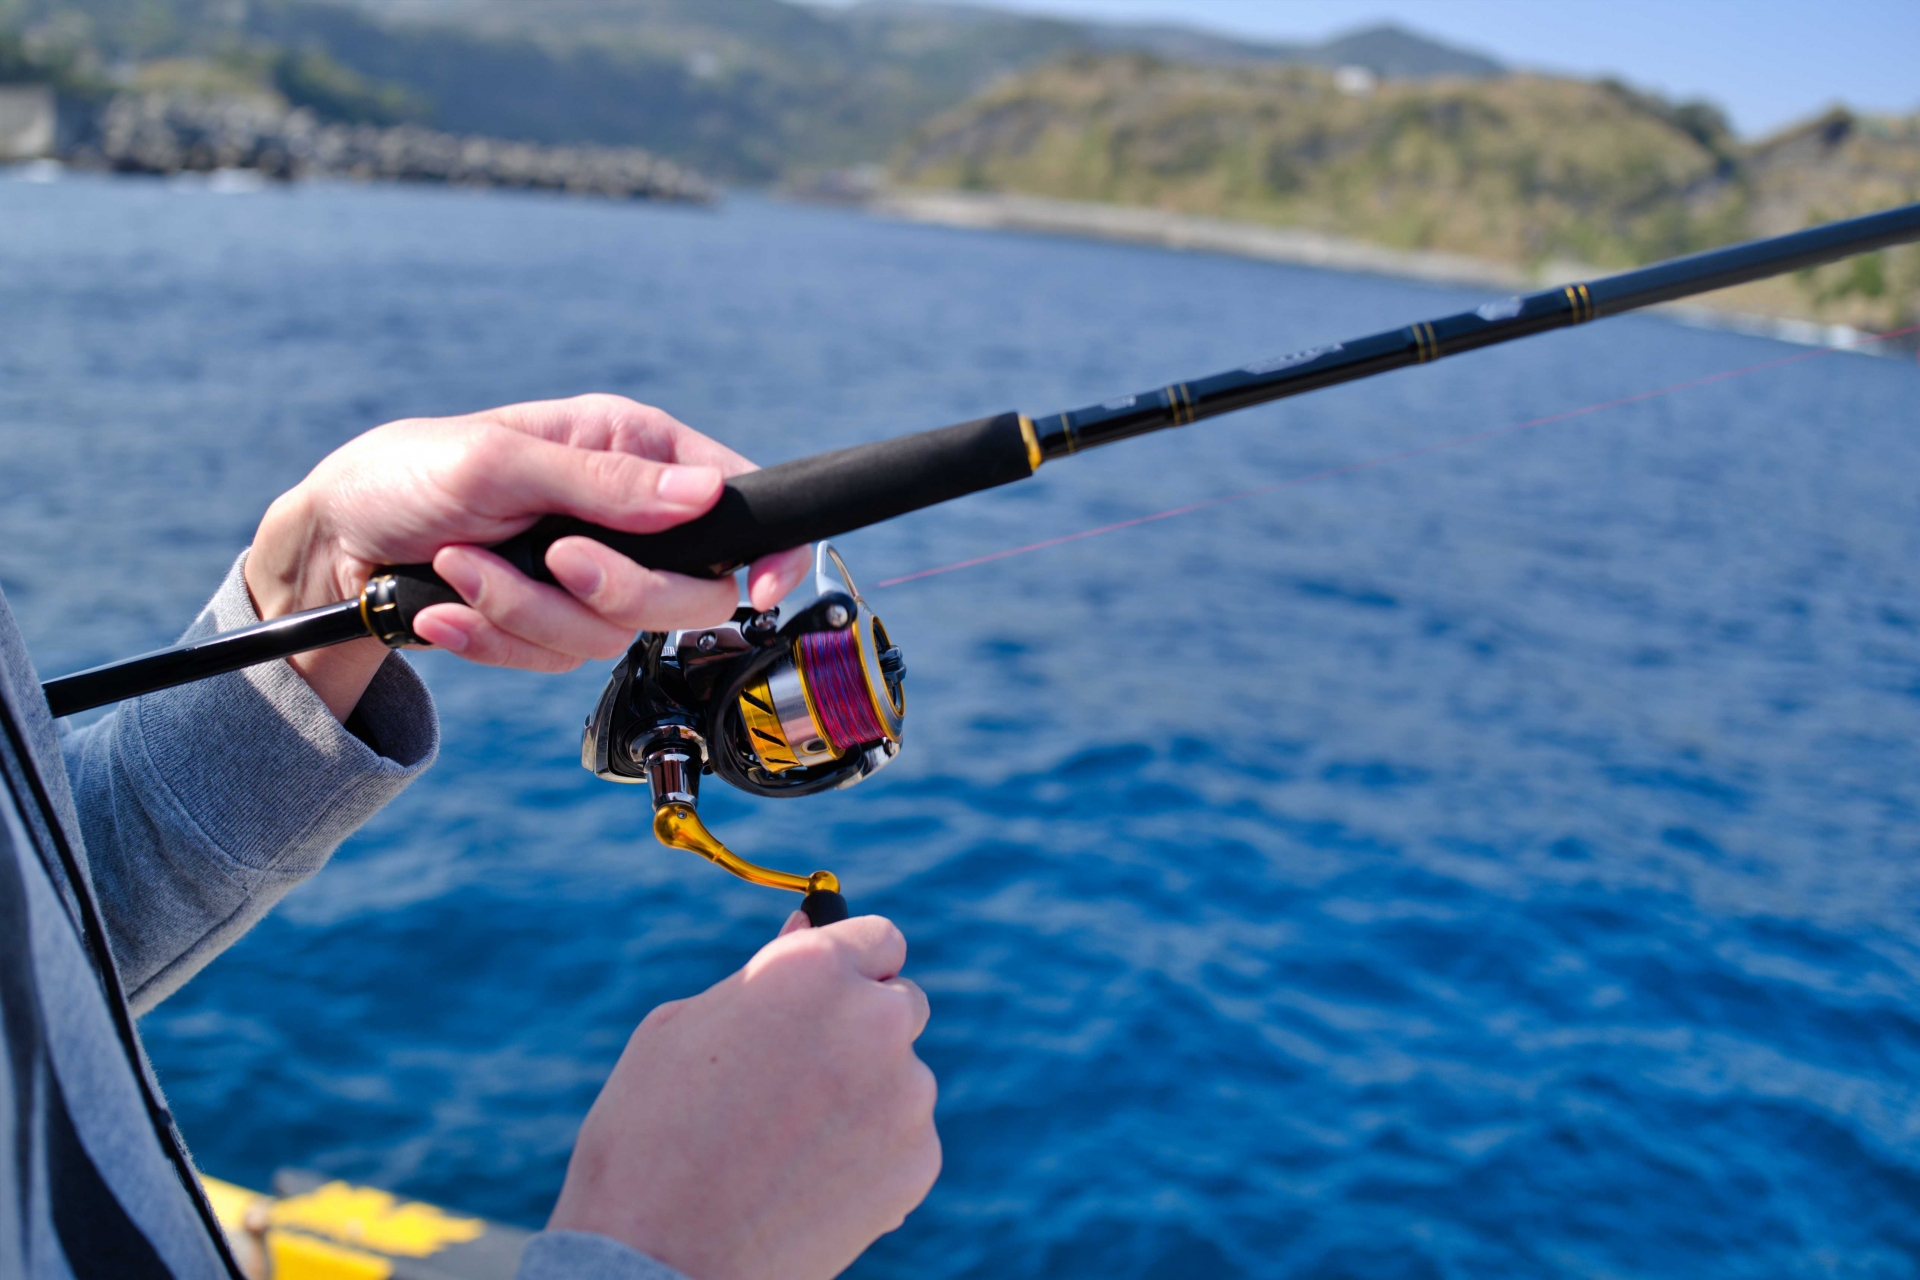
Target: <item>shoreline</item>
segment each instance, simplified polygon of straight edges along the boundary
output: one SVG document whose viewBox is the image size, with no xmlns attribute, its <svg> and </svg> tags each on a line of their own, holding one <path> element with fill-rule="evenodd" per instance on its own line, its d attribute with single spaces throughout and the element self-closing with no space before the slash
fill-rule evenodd
<svg viewBox="0 0 1920 1280">
<path fill-rule="evenodd" d="M 867 212 L 883 218 L 976 230 L 1012 230 L 1149 245 L 1184 252 L 1202 252 L 1454 286 L 1524 291 L 1587 279 L 1601 273 L 1572 262 L 1550 262 L 1534 273 L 1509 264 L 1448 253 L 1398 250 L 1317 232 L 1135 206 L 1113 205 L 1016 194 L 939 190 L 882 189 L 861 202 Z M 1648 310 L 1690 327 L 1731 331 L 1800 345 L 1836 349 L 1856 354 L 1899 357 L 1905 354 L 1896 348 L 1881 349 L 1875 335 L 1849 326 L 1723 309 L 1696 303 L 1666 303 Z"/>
</svg>

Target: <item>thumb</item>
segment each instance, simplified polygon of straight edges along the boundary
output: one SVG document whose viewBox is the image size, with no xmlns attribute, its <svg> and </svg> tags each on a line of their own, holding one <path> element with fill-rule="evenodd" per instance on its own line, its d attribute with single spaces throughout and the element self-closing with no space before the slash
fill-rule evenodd
<svg viewBox="0 0 1920 1280">
<path fill-rule="evenodd" d="M 800 930 L 811 928 L 810 921 L 803 911 L 795 909 L 785 922 L 775 938 L 781 938 Z"/>
<path fill-rule="evenodd" d="M 487 479 L 499 499 L 523 514 L 558 512 L 627 532 L 651 533 L 680 524 L 709 510 L 720 497 L 723 481 L 718 467 L 661 463 L 623 452 L 590 449 L 518 435 L 509 465 L 491 468 Z"/>
</svg>

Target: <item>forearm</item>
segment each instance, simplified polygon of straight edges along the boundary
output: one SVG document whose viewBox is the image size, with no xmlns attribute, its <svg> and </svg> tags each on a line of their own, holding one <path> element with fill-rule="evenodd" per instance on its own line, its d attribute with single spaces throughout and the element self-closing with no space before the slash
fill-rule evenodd
<svg viewBox="0 0 1920 1280">
<path fill-rule="evenodd" d="M 360 718 L 378 751 L 349 732 L 288 663 L 277 661 L 123 703 L 100 722 L 65 736 L 63 747 L 95 888 L 124 984 L 137 1011 L 144 1011 L 173 991 L 255 923 L 290 889 L 322 867 L 335 848 L 430 763 L 437 748 L 437 724 L 424 686 L 397 655 L 376 671 L 360 704 Z M 238 563 L 186 635 L 191 638 L 258 620 Z"/>
</svg>

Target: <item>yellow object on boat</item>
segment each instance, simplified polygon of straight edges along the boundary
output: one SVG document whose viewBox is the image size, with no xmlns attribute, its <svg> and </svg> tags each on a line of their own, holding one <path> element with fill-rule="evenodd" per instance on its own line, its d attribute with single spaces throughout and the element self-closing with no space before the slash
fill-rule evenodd
<svg viewBox="0 0 1920 1280">
<path fill-rule="evenodd" d="M 511 1280 L 528 1233 L 417 1201 L 404 1200 L 385 1190 L 293 1174 L 275 1178 L 290 1194 L 270 1196 L 212 1178 L 202 1178 L 208 1197 L 249 1280 Z"/>
</svg>

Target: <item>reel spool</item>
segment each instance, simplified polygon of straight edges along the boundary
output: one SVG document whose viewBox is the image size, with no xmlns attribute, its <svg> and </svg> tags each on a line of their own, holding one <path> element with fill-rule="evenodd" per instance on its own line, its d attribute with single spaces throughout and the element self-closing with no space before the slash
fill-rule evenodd
<svg viewBox="0 0 1920 1280">
<path fill-rule="evenodd" d="M 899 743 L 904 711 L 898 650 L 892 647 L 883 624 L 861 604 L 853 624 L 839 631 L 804 632 L 794 640 L 788 660 L 777 664 L 767 677 L 740 693 L 736 708 L 761 772 L 775 776 L 800 768 L 823 768 L 851 753 Z"/>
<path fill-rule="evenodd" d="M 744 607 L 722 626 L 665 633 L 642 633 L 613 673 L 585 727 L 582 765 L 607 781 L 650 786 L 655 835 L 665 845 L 698 853 L 745 880 L 804 893 L 803 908 L 817 926 L 847 915 L 836 877 L 824 870 L 805 877 L 758 866 L 734 854 L 705 827 L 698 815 L 699 780 L 708 772 L 751 794 L 787 799 L 855 785 L 889 763 L 900 749 L 905 707 L 904 660 L 882 624 L 859 594 L 839 554 L 828 543 L 818 545 L 812 579 L 767 614 Z M 791 619 L 781 626 L 778 616 L 790 608 Z"/>
</svg>

